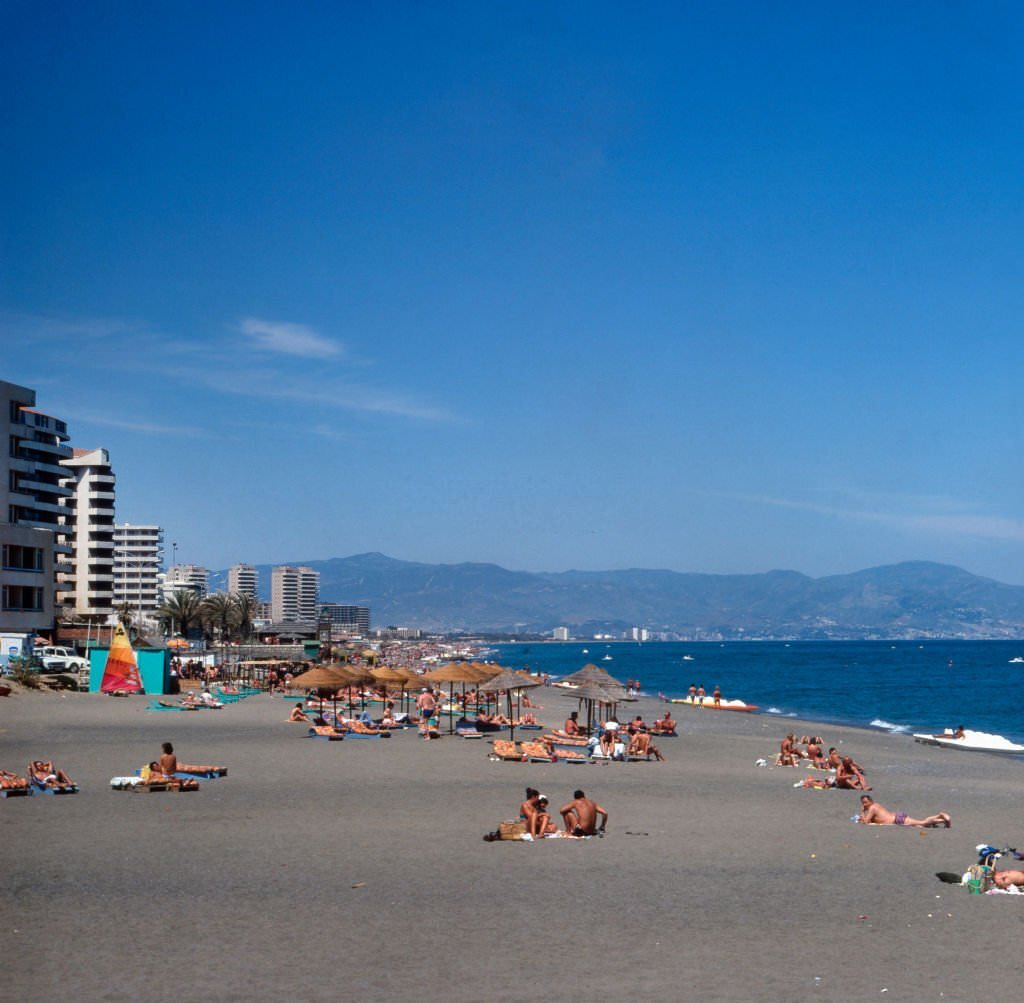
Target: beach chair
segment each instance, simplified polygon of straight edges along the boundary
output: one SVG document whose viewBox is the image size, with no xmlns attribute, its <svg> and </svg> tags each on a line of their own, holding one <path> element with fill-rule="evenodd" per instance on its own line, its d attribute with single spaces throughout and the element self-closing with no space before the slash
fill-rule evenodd
<svg viewBox="0 0 1024 1003">
<path fill-rule="evenodd" d="M 512 762 L 525 762 L 523 753 L 515 742 L 504 740 L 495 740 L 490 754 L 491 758 L 503 761 Z"/>
<path fill-rule="evenodd" d="M 33 778 L 30 781 L 30 788 L 40 794 L 61 795 L 77 794 L 79 791 L 79 787 L 73 784 L 69 785 L 50 786 Z"/>
<path fill-rule="evenodd" d="M 554 755 L 548 751 L 547 747 L 542 742 L 524 742 L 522 745 L 523 755 L 525 760 L 531 762 L 555 762 L 556 760 Z"/>
</svg>

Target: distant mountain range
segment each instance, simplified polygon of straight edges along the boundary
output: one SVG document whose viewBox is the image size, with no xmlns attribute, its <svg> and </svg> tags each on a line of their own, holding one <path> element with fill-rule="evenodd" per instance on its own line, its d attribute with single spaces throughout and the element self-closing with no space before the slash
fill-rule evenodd
<svg viewBox="0 0 1024 1003">
<path fill-rule="evenodd" d="M 928 562 L 910 562 L 817 579 L 789 570 L 747 575 L 713 575 L 637 569 L 611 571 L 543 573 L 510 571 L 494 564 L 469 563 L 437 565 L 400 561 L 375 552 L 343 558 L 300 562 L 320 572 L 321 601 L 369 606 L 373 626 L 406 626 L 441 632 L 542 634 L 564 625 L 576 636 L 616 634 L 638 625 L 663 639 L 777 638 L 781 639 L 1012 638 L 1024 636 L 1024 588 L 976 576 L 956 567 Z M 261 594 L 270 597 L 271 565 L 258 566 Z M 226 588 L 227 572 L 211 574 L 211 588 Z"/>
</svg>

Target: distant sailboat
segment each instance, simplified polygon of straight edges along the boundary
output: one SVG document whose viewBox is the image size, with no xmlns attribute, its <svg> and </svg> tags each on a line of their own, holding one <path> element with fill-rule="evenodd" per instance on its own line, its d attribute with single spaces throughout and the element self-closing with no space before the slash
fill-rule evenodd
<svg viewBox="0 0 1024 1003">
<path fill-rule="evenodd" d="M 104 668 L 100 691 L 106 693 L 144 693 L 135 655 L 123 625 L 118 624 L 114 632 Z"/>
</svg>

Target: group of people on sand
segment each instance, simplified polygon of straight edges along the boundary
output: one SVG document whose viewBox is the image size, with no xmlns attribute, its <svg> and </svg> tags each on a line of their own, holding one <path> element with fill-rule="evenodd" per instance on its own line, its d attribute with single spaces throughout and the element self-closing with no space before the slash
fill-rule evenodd
<svg viewBox="0 0 1024 1003">
<path fill-rule="evenodd" d="M 639 714 L 624 727 L 614 720 L 604 721 L 600 732 L 589 736 L 589 748 L 591 756 L 599 754 L 613 760 L 620 761 L 632 756 L 648 758 L 652 756 L 659 761 L 664 761 L 665 757 L 652 740 L 652 734 L 675 734 L 675 722 L 667 711 L 665 716 L 649 728 Z M 563 725 L 563 734 L 569 737 L 584 739 L 588 737 L 579 722 L 577 711 L 572 711 Z"/>
<path fill-rule="evenodd" d="M 10 771 L 0 769 L 0 789 L 11 790 L 24 790 L 33 785 L 43 788 L 48 788 L 59 790 L 75 787 L 74 783 L 65 771 L 55 766 L 52 761 L 34 760 L 27 765 L 26 776 L 22 777 Z"/>
<path fill-rule="evenodd" d="M 528 786 L 525 800 L 520 806 L 520 820 L 525 823 L 527 834 L 536 839 L 561 833 L 567 836 L 581 837 L 604 833 L 608 819 L 608 812 L 578 789 L 573 792 L 573 800 L 559 810 L 563 826 L 560 830 L 554 820 L 547 796 Z"/>
<path fill-rule="evenodd" d="M 865 824 L 902 825 L 931 828 L 951 826 L 951 818 L 947 812 L 938 812 L 919 820 L 902 811 L 892 811 L 874 800 L 867 792 L 873 790 L 867 781 L 864 769 L 848 755 L 841 755 L 835 747 L 830 747 L 826 755 L 821 751 L 825 740 L 816 735 L 801 736 L 799 741 L 791 731 L 780 743 L 780 750 L 776 757 L 776 766 L 797 766 L 802 762 L 819 770 L 830 771 L 834 774 L 828 777 L 807 777 L 796 786 L 824 789 L 844 789 L 861 791 L 861 810 L 856 820 Z"/>
</svg>

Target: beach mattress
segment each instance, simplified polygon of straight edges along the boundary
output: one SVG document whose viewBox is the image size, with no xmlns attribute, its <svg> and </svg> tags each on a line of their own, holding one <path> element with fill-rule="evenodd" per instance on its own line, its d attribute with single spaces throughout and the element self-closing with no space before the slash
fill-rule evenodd
<svg viewBox="0 0 1024 1003">
<path fill-rule="evenodd" d="M 51 787 L 33 780 L 31 783 L 32 788 L 42 794 L 59 795 L 77 794 L 80 788 L 76 785 L 70 785 L 59 787 Z"/>
<path fill-rule="evenodd" d="M 27 787 L 25 788 L 4 788 L 0 789 L 0 795 L 4 798 L 32 796 L 34 792 L 33 787 Z"/>
</svg>

